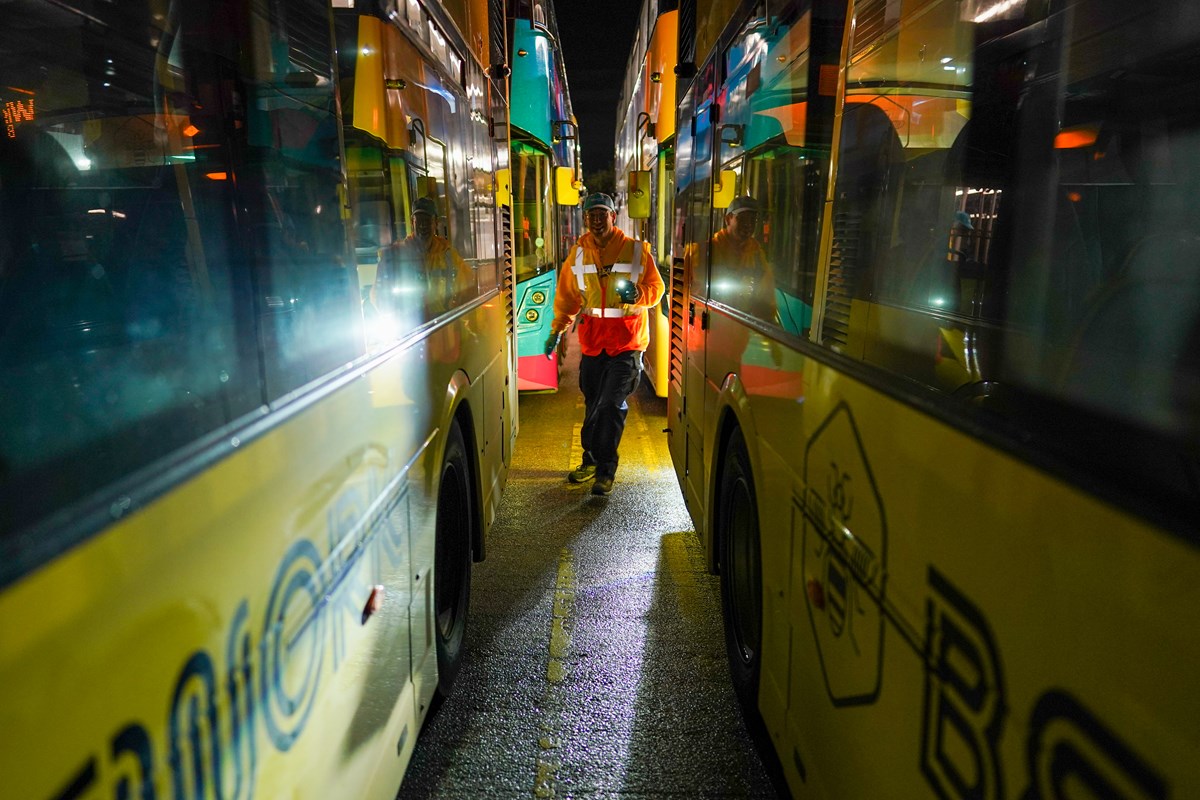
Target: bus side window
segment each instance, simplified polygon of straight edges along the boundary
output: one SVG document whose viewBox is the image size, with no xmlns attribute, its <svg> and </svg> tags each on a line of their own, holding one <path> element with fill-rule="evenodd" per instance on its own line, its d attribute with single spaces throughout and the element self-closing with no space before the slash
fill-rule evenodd
<svg viewBox="0 0 1200 800">
<path fill-rule="evenodd" d="M 340 202 L 341 164 L 334 86 L 328 74 L 317 75 L 310 70 L 325 68 L 332 45 L 328 37 L 305 38 L 308 31 L 328 31 L 327 10 L 321 3 L 309 2 L 271 7 L 270 19 L 254 18 L 255 24 L 270 26 L 263 37 L 291 43 L 285 56 L 255 63 L 259 72 L 249 81 L 247 143 L 253 155 L 243 169 L 239 189 L 248 212 L 242 233 L 251 248 L 256 268 L 256 288 L 268 398 L 273 400 L 350 362 L 364 351 L 361 295 Z"/>
<path fill-rule="evenodd" d="M 476 122 L 468 125 L 469 136 L 467 140 L 474 156 L 467 162 L 468 178 L 468 194 L 467 211 L 473 234 L 474 249 L 471 262 L 475 275 L 476 292 L 482 293 L 499 286 L 501 265 L 496 256 L 499 233 L 494 224 L 494 211 L 497 203 L 492 168 L 497 168 L 493 142 L 484 123 Z M 487 117 L 486 101 L 487 95 L 483 90 L 483 77 L 474 64 L 469 64 L 468 80 L 476 88 L 472 95 L 472 102 L 477 104 L 478 118 Z"/>
<path fill-rule="evenodd" d="M 759 230 L 767 261 L 773 273 L 774 287 L 772 318 L 764 321 L 773 322 L 794 335 L 806 336 L 812 320 L 812 305 L 815 275 L 812 250 L 814 220 L 810 218 L 806 188 L 811 177 L 813 165 L 798 148 L 794 150 L 779 148 L 768 158 L 751 158 L 748 169 L 747 194 L 758 199 L 762 210 Z"/>
<path fill-rule="evenodd" d="M 1095 144 L 1080 154 L 1058 147 L 1059 163 L 1085 156 L 1088 172 L 1061 166 L 1057 210 L 1066 223 L 1055 225 L 1056 252 L 1066 250 L 1074 257 L 1063 259 L 1057 302 L 1045 321 L 1047 330 L 1060 330 L 1054 342 L 1061 355 L 1056 381 L 1065 395 L 1079 402 L 1118 410 L 1154 427 L 1170 429 L 1185 422 L 1191 427 L 1197 420 L 1195 337 L 1200 321 L 1200 274 L 1192 266 L 1200 262 L 1200 219 L 1192 209 L 1194 192 L 1186 177 L 1200 155 L 1200 131 L 1145 118 L 1088 126 L 1085 141 L 1096 131 Z M 1089 246 L 1080 249 L 1075 236 L 1062 234 L 1079 228 Z"/>
<path fill-rule="evenodd" d="M 80 52 L 108 52 L 120 78 L 105 73 L 104 61 L 58 60 L 33 50 L 17 96 L 0 86 L 0 100 L 16 103 L 36 95 L 37 114 L 0 137 L 0 420 L 0 537 L 29 526 L 262 406 L 262 394 L 243 281 L 246 271 L 231 268 L 233 199 L 221 133 L 229 119 L 219 102 L 210 102 L 214 73 L 229 66 L 212 48 L 219 22 L 193 20 L 186 9 L 176 21 L 171 71 L 157 71 L 151 38 L 126 32 L 159 30 L 149 11 L 122 6 L 97 11 L 104 24 L 81 28 L 33 5 L 27 8 L 48 41 L 61 41 Z M 102 102 L 110 88 L 120 93 L 121 103 Z"/>
</svg>

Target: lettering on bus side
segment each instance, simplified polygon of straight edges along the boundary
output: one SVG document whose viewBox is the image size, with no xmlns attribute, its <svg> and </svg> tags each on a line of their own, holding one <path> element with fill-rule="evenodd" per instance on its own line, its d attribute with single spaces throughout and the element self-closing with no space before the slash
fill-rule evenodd
<svg viewBox="0 0 1200 800">
<path fill-rule="evenodd" d="M 999 744 L 1006 712 L 1005 682 L 995 641 L 981 612 L 936 569 L 929 568 L 930 597 L 927 604 L 926 673 L 921 748 L 921 771 L 940 798 L 1000 798 L 1004 797 Z"/>
<path fill-rule="evenodd" d="M 930 566 L 925 662 L 926 672 L 920 756 L 922 773 L 938 797 L 946 799 L 995 800 L 1005 797 L 1000 749 L 1008 708 L 1003 668 L 996 642 L 981 610 L 936 569 Z M 1080 796 L 1079 789 L 1088 797 L 1136 800 L 1161 800 L 1169 796 L 1166 781 L 1104 722 L 1067 691 L 1055 687 L 1040 694 L 1031 715 L 1026 748 L 1026 785 L 1020 800 L 1066 800 Z"/>
<path fill-rule="evenodd" d="M 325 650 L 333 652 L 331 671 L 336 672 L 343 658 L 347 625 L 362 625 L 361 610 L 354 605 L 343 580 L 362 559 L 373 583 L 383 580 L 384 571 L 404 564 L 408 536 L 408 495 L 403 491 L 370 525 L 357 546 L 345 547 L 346 537 L 362 520 L 369 502 L 382 490 L 379 470 L 370 467 L 365 483 L 346 487 L 333 502 L 327 519 L 329 551 L 324 560 L 312 540 L 297 539 L 281 559 L 270 590 L 258 642 L 253 641 L 249 600 L 241 599 L 227 632 L 223 668 L 206 649 L 194 650 L 181 665 L 167 712 L 167 741 L 156 748 L 146 725 L 139 721 L 125 724 L 112 736 L 106 749 L 87 758 L 52 796 L 53 800 L 74 800 L 93 796 L 105 780 L 117 800 L 155 800 L 158 796 L 160 762 L 166 764 L 171 797 L 182 800 L 216 797 L 226 800 L 247 800 L 255 795 L 258 758 L 256 739 L 260 726 L 277 752 L 287 752 L 304 731 L 325 674 Z M 296 626 L 297 609 L 311 616 Z"/>
<path fill-rule="evenodd" d="M 1046 691 L 1039 699 L 1032 714 L 1027 750 L 1029 788 L 1021 800 L 1056 800 L 1079 796 L 1078 787 L 1084 787 L 1083 795 L 1101 798 L 1127 798 L 1131 800 L 1163 800 L 1169 796 L 1166 782 L 1157 772 L 1073 696 L 1061 689 Z"/>
</svg>

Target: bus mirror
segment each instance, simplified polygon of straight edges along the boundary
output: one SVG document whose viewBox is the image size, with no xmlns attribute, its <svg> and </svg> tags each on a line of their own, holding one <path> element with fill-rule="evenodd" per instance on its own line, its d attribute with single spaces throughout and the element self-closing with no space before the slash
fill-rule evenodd
<svg viewBox="0 0 1200 800">
<path fill-rule="evenodd" d="M 719 181 L 713 185 L 713 200 L 712 204 L 714 209 L 724 209 L 729 207 L 735 197 L 737 177 L 736 171 L 730 170 L 722 170 L 719 174 Z"/>
<path fill-rule="evenodd" d="M 650 171 L 631 171 L 628 175 L 628 185 L 627 206 L 629 219 L 649 219 L 651 215 L 651 196 Z"/>
<path fill-rule="evenodd" d="M 555 174 L 556 182 L 556 195 L 558 205 L 569 206 L 577 206 L 580 201 L 580 193 L 576 181 L 574 171 L 571 167 L 561 166 L 556 168 Z"/>
<path fill-rule="evenodd" d="M 497 207 L 511 206 L 511 185 L 510 170 L 506 168 L 496 170 L 495 175 L 495 202 Z"/>
</svg>

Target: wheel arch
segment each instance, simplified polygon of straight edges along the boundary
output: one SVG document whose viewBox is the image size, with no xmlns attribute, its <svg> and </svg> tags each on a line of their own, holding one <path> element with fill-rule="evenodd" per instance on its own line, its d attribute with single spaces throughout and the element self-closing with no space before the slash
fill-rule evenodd
<svg viewBox="0 0 1200 800">
<path fill-rule="evenodd" d="M 477 562 L 484 560 L 483 511 L 482 481 L 480 471 L 479 444 L 475 419 L 475 410 L 472 404 L 470 378 L 460 369 L 452 377 L 447 386 L 445 414 L 441 427 L 441 464 L 444 460 L 451 426 L 457 423 L 464 439 L 473 499 L 471 510 L 471 543 L 472 561 Z"/>
<path fill-rule="evenodd" d="M 730 373 L 725 378 L 718 393 L 716 407 L 717 423 L 714 427 L 715 434 L 710 450 L 713 454 L 712 466 L 709 472 L 707 496 L 713 499 L 708 505 L 707 529 L 711 532 L 708 544 L 709 569 L 716 574 L 721 571 L 722 535 L 718 522 L 721 518 L 719 504 L 719 487 L 731 436 L 737 428 L 742 431 L 750 461 L 751 477 L 756 488 L 760 485 L 759 479 L 757 433 L 750 402 L 743 385 L 736 373 Z"/>
</svg>

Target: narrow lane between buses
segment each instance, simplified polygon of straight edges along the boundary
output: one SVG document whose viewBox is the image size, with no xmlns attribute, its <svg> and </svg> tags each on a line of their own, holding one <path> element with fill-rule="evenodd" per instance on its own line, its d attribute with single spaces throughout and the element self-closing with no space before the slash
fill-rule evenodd
<svg viewBox="0 0 1200 800">
<path fill-rule="evenodd" d="M 520 409 L 522 424 L 506 492 L 488 543 L 488 560 L 475 566 L 466 657 L 454 693 L 426 724 L 398 798 L 564 798 L 584 795 L 634 798 L 664 795 L 770 799 L 777 796 L 742 723 L 730 685 L 723 640 L 717 578 L 706 571 L 702 550 L 679 494 L 663 435 L 666 402 L 641 385 L 631 398 L 616 487 L 610 498 L 592 497 L 588 486 L 566 484 L 565 473 L 579 461 L 578 426 L 583 414 L 577 388 L 578 349 L 572 341 L 558 394 L 523 395 Z"/>
</svg>

